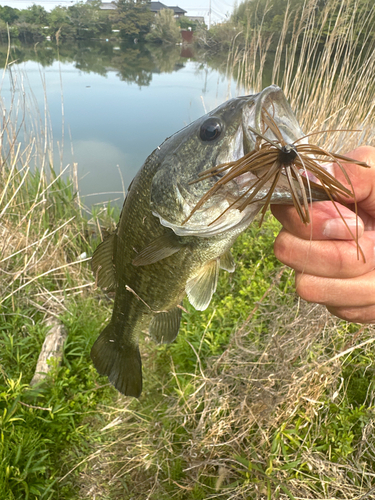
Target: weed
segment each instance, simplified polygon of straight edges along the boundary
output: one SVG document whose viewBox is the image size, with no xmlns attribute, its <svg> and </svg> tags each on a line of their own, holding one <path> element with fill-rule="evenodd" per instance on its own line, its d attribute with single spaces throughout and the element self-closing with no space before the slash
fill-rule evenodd
<svg viewBox="0 0 375 500">
<path fill-rule="evenodd" d="M 94 428 L 102 423 L 96 409 L 99 402 L 111 402 L 114 390 L 98 382 L 98 376 L 89 359 L 90 347 L 98 330 L 109 314 L 104 305 L 100 307 L 100 297 L 88 296 L 83 291 L 93 285 L 90 268 L 81 256 L 92 252 L 90 241 L 92 224 L 81 216 L 81 210 L 71 180 L 64 180 L 49 164 L 50 144 L 39 144 L 39 138 L 34 136 L 24 143 L 17 141 L 17 121 L 23 109 L 6 111 L 0 101 L 4 118 L 0 144 L 1 166 L 0 224 L 1 244 L 0 268 L 2 272 L 0 310 L 0 497 L 8 500 L 33 499 L 44 500 L 57 498 L 63 488 L 67 499 L 75 496 L 74 480 L 66 481 L 61 489 L 59 479 L 79 462 L 88 448 L 85 444 L 86 436 L 95 434 Z M 29 383 L 33 376 L 38 356 L 48 329 L 44 320 L 52 315 L 64 324 L 68 334 L 61 366 L 51 361 L 51 372 L 43 385 L 31 388 Z M 112 216 L 113 210 L 108 206 L 107 217 Z M 102 436 L 98 432 L 96 439 L 100 441 Z"/>
</svg>

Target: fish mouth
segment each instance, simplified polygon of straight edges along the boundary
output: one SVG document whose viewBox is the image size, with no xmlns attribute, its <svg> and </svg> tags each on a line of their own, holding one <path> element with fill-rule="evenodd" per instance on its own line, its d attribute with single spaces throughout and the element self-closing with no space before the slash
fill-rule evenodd
<svg viewBox="0 0 375 500">
<path fill-rule="evenodd" d="M 262 140 L 268 142 L 271 152 L 273 147 L 274 152 L 279 151 L 277 160 L 282 164 L 292 163 L 298 154 L 294 145 L 298 140 L 298 144 L 308 144 L 308 138 L 304 134 L 281 88 L 275 85 L 271 85 L 253 97 L 253 99 L 244 106 L 242 112 L 242 125 L 239 131 L 240 140 L 236 140 L 237 146 L 231 153 L 232 157 L 229 162 L 223 155 L 219 154 L 216 160 L 216 168 L 211 168 L 200 174 L 200 178 L 209 178 L 209 172 L 216 180 L 224 176 L 223 165 L 226 164 L 225 174 L 229 174 L 232 169 L 231 165 L 236 165 L 244 158 L 258 148 Z M 231 178 L 232 184 L 228 189 L 228 195 L 240 196 L 246 191 L 251 191 L 251 187 L 257 183 L 264 170 L 260 164 L 259 169 L 250 169 Z M 272 203 L 287 204 L 292 204 L 289 184 L 285 181 L 286 173 L 281 169 L 281 176 L 272 198 Z M 316 177 L 301 170 L 301 175 L 306 177 L 313 182 L 308 185 L 310 201 L 327 200 L 327 194 L 316 182 Z M 265 183 L 264 187 L 255 195 L 254 202 L 265 198 L 270 187 L 269 183 Z M 265 122 L 265 114 L 273 118 L 273 128 Z M 295 182 L 295 191 L 300 190 L 301 185 Z"/>
<path fill-rule="evenodd" d="M 291 187 L 287 179 L 287 175 L 282 166 L 292 164 L 298 155 L 295 143 L 301 144 L 308 144 L 308 139 L 303 132 L 281 88 L 275 85 L 271 85 L 258 94 L 253 107 L 245 107 L 243 111 L 243 144 L 244 158 L 260 146 L 261 141 L 268 142 L 270 155 L 272 151 L 278 154 L 274 161 L 278 161 L 281 167 L 281 174 L 271 199 L 272 203 L 283 204 L 292 204 Z M 302 180 L 305 190 L 309 189 L 309 198 L 311 202 L 329 199 L 324 189 L 318 184 L 315 176 L 308 173 L 305 169 L 301 169 L 301 176 L 307 180 Z M 265 167 L 261 167 L 253 169 L 238 175 L 233 180 L 238 186 L 240 192 L 248 191 L 251 185 L 258 182 Z M 265 182 L 264 186 L 255 196 L 254 201 L 264 199 L 271 186 L 270 182 Z M 265 115 L 272 117 L 273 127 L 265 122 Z M 302 185 L 296 181 L 293 185 L 297 192 L 301 189 Z"/>
<path fill-rule="evenodd" d="M 277 126 L 279 133 L 286 144 L 292 144 L 299 139 L 305 136 L 281 88 L 275 85 L 271 85 L 260 92 L 255 98 L 255 106 L 244 106 L 243 115 L 244 153 L 247 154 L 253 150 L 261 135 L 270 141 L 275 142 L 280 138 L 264 123 L 264 113 L 267 112 L 272 116 Z M 307 137 L 304 142 L 308 142 Z"/>
</svg>

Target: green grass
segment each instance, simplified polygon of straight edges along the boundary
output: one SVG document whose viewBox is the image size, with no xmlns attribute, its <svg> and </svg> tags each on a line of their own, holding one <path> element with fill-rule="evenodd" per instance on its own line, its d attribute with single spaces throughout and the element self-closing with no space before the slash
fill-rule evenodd
<svg viewBox="0 0 375 500">
<path fill-rule="evenodd" d="M 1 346 L 0 421 L 1 440 L 0 445 L 0 497 L 9 499 L 60 498 L 56 493 L 60 490 L 58 479 L 67 472 L 87 450 L 85 442 L 92 429 L 87 420 L 94 417 L 100 423 L 96 408 L 99 403 L 110 403 L 113 397 L 113 390 L 106 384 L 101 384 L 89 358 L 90 347 L 102 323 L 106 319 L 107 311 L 98 305 L 96 297 L 85 296 L 69 302 L 69 312 L 60 317 L 68 332 L 68 339 L 65 345 L 62 365 L 54 367 L 46 383 L 38 389 L 31 389 L 28 384 L 32 376 L 46 331 L 40 318 L 25 315 L 26 310 L 8 314 L 5 310 L 2 315 Z M 67 480 L 62 489 L 66 498 L 72 498 L 73 493 Z"/>
</svg>

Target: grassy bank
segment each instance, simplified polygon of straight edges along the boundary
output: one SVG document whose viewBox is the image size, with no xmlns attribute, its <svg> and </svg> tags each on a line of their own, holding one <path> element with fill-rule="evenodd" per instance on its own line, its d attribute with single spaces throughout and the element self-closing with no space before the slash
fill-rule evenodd
<svg viewBox="0 0 375 500">
<path fill-rule="evenodd" d="M 92 277 L 88 260 L 96 233 L 90 220 L 82 217 L 76 190 L 71 181 L 63 180 L 63 172 L 58 174 L 51 168 L 52 150 L 47 118 L 39 115 L 36 110 L 32 122 L 25 117 L 22 91 L 17 87 L 7 108 L 1 103 L 2 112 L 0 191 L 1 275 L 0 290 L 0 499 L 73 498 L 73 491 L 68 480 L 61 486 L 58 481 L 87 449 L 85 438 L 92 433 L 89 418 L 102 418 L 96 412 L 96 404 L 111 401 L 112 393 L 98 377 L 89 360 L 89 350 L 96 334 L 108 316 L 108 303 L 101 304 L 101 299 L 93 291 Z M 51 373 L 45 383 L 35 387 L 29 387 L 47 330 L 46 318 L 53 318 L 63 324 L 68 334 L 61 365 L 51 366 Z"/>
<path fill-rule="evenodd" d="M 107 410 L 106 446 L 93 445 L 78 479 L 83 498 L 196 499 L 362 499 L 375 497 L 374 444 L 374 329 L 337 320 L 322 307 L 304 303 L 295 296 L 292 274 L 273 258 L 272 243 L 279 227 L 270 218 L 261 231 L 254 224 L 235 246 L 237 269 L 234 274 L 221 276 L 219 288 L 208 311 L 200 314 L 188 307 L 178 339 L 170 347 L 157 347 L 146 339 L 142 347 L 145 359 L 145 392 L 139 402 L 120 397 L 117 404 Z M 374 51 L 364 42 L 370 34 L 374 23 L 374 10 L 361 17 L 354 1 L 341 2 L 342 8 L 337 10 L 338 2 L 327 2 L 320 14 L 331 24 L 328 32 L 318 28 L 326 24 L 316 19 L 315 1 L 308 1 L 297 18 L 285 17 L 283 30 L 274 55 L 273 82 L 281 85 L 306 132 L 338 130 L 319 134 L 313 139 L 323 147 L 343 152 L 362 143 L 374 144 Z M 234 44 L 228 58 L 228 72 L 238 79 L 239 87 L 251 92 L 262 89 L 269 44 L 257 27 L 244 50 Z M 286 39 L 287 25 L 294 22 L 292 39 Z M 361 40 L 353 36 L 355 22 L 361 28 Z M 360 129 L 361 133 L 345 132 L 341 129 Z"/>
<path fill-rule="evenodd" d="M 4 167 L 5 185 L 12 175 L 19 192 L 9 188 L 8 207 L 2 218 L 2 227 L 17 228 L 6 233 L 9 242 L 2 251 L 2 269 L 8 273 L 2 281 L 1 366 L 1 459 L 0 498 L 13 499 L 148 498 L 152 499 L 259 498 L 357 498 L 372 487 L 373 465 L 373 327 L 362 328 L 333 319 L 323 308 L 302 303 L 293 295 L 293 273 L 278 264 L 272 253 L 272 242 L 279 229 L 277 223 L 270 218 L 260 231 L 255 224 L 237 243 L 234 252 L 238 267 L 233 275 L 223 273 L 211 307 L 201 314 L 188 305 L 177 341 L 170 346 L 157 346 L 145 337 L 142 344 L 146 390 L 139 401 L 120 396 L 95 372 L 89 358 L 89 348 L 109 315 L 110 303 L 99 292 L 95 292 L 88 263 L 78 258 L 85 252 L 89 255 L 95 242 L 94 226 L 74 208 L 73 187 L 54 177 L 48 181 L 28 172 L 26 179 Z M 69 334 L 61 366 L 55 366 L 47 382 L 39 388 L 28 387 L 46 331 L 45 316 L 57 315 Z"/>
<path fill-rule="evenodd" d="M 221 273 L 217 294 L 206 312 L 196 312 L 187 302 L 178 339 L 169 346 L 157 346 L 146 336 L 141 343 L 144 371 L 144 391 L 139 401 L 121 396 L 96 373 L 89 358 L 90 347 L 109 316 L 112 304 L 94 285 L 88 260 L 100 238 L 101 227 L 113 227 L 114 215 L 111 209 L 84 218 L 76 184 L 52 169 L 51 142 L 46 117 L 39 117 L 32 133 L 20 139 L 24 124 L 16 98 L 9 109 L 3 108 L 0 222 L 1 239 L 0 350 L 0 499 L 102 499 L 202 500 L 207 499 L 363 499 L 375 497 L 374 386 L 375 329 L 338 321 L 322 307 L 302 302 L 295 294 L 293 273 L 275 260 L 271 246 L 280 226 L 270 217 L 260 229 L 254 223 L 238 241 L 233 251 L 237 266 L 234 274 Z M 338 133 L 319 136 L 320 145 L 338 150 L 365 141 L 374 144 L 373 54 L 367 53 L 356 59 L 358 46 L 348 43 L 351 21 L 340 19 L 332 39 L 328 37 L 325 52 L 317 54 L 313 35 L 302 25 L 296 27 L 298 36 L 305 36 L 306 50 L 298 54 L 281 38 L 274 68 L 274 80 L 281 82 L 306 131 L 322 129 L 362 127 L 361 135 Z M 44 385 L 29 387 L 47 329 L 46 319 L 51 316 L 63 324 L 68 334 L 61 365 L 55 364 Z M 245 85 L 258 89 L 261 84 L 262 41 L 257 40 L 245 53 L 232 51 L 228 65 Z M 316 55 L 313 74 L 303 70 L 307 61 Z M 303 18 L 307 27 L 312 11 Z"/>
</svg>

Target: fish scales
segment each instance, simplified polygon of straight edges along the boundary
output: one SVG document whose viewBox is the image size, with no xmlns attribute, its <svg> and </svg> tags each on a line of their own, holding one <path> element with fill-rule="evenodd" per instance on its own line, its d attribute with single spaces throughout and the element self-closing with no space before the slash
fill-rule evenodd
<svg viewBox="0 0 375 500">
<path fill-rule="evenodd" d="M 238 235 L 245 230 L 263 205 L 261 194 L 256 202 L 240 212 L 236 207 L 230 208 L 231 202 L 252 180 L 234 181 L 220 191 L 185 224 L 184 221 L 200 198 L 215 182 L 215 177 L 192 184 L 203 170 L 225 162 L 236 160 L 254 148 L 256 138 L 247 126 L 260 129 L 259 106 L 268 106 L 280 114 L 286 137 L 297 138 L 302 132 L 280 89 L 273 86 L 259 94 L 232 99 L 173 135 L 151 154 L 130 185 L 116 231 L 98 247 L 93 256 L 92 265 L 98 284 L 106 291 L 115 291 L 115 298 L 111 321 L 99 336 L 92 348 L 91 356 L 98 373 L 107 376 L 112 384 L 123 394 L 139 398 L 142 390 L 142 368 L 138 340 L 142 332 L 147 329 L 157 342 L 172 342 L 178 334 L 181 316 L 181 304 L 185 294 L 196 309 L 203 310 L 207 307 L 216 288 L 219 268 L 234 271 L 230 249 Z M 275 202 L 294 204 L 290 194 L 284 186 L 275 196 Z M 315 199 L 328 199 L 324 190 L 314 189 Z M 225 216 L 217 217 L 227 208 Z"/>
</svg>

